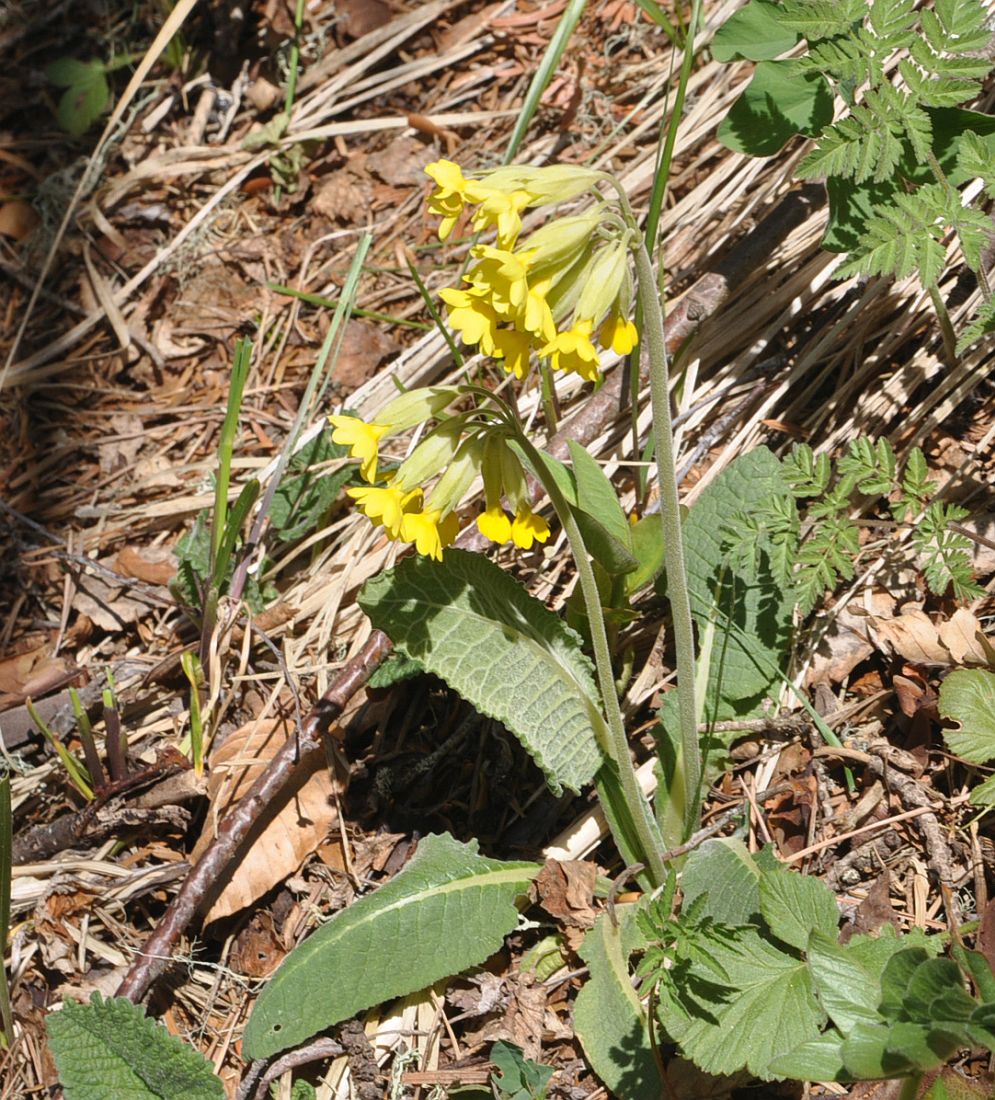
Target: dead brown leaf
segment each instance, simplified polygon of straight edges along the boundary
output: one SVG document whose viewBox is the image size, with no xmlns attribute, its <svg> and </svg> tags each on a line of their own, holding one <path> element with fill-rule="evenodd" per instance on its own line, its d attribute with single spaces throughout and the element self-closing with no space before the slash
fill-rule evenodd
<svg viewBox="0 0 995 1100">
<path fill-rule="evenodd" d="M 51 645 L 46 644 L 0 661 L 0 694 L 37 697 L 45 694 L 52 684 L 63 680 L 69 667 L 63 659 L 50 657 Z"/>
<path fill-rule="evenodd" d="M 177 558 L 169 547 L 136 547 L 125 546 L 117 554 L 114 568 L 120 574 L 138 579 L 150 584 L 165 585 L 175 576 L 177 568 Z"/>
<path fill-rule="evenodd" d="M 384 330 L 383 326 L 378 326 L 363 320 L 350 320 L 347 324 L 334 370 L 333 379 L 342 392 L 352 392 L 375 375 L 385 359 L 398 350 L 398 345 Z"/>
<path fill-rule="evenodd" d="M 548 860 L 534 881 L 532 891 L 533 897 L 548 913 L 568 926 L 587 929 L 593 927 L 596 916 L 592 903 L 597 874 L 597 865 L 587 861 L 574 860 L 566 861 Z"/>
<path fill-rule="evenodd" d="M 937 627 L 922 609 L 914 606 L 906 606 L 898 617 L 888 619 L 872 618 L 872 624 L 878 639 L 907 661 L 922 665 L 949 665 L 950 653 L 941 641 Z"/>
<path fill-rule="evenodd" d="M 975 615 L 966 608 L 958 608 L 949 619 L 939 624 L 937 628 L 939 639 L 949 652 L 952 663 L 958 665 L 972 665 L 991 666 L 995 665 L 995 649 L 984 636 L 981 624 Z"/>
<path fill-rule="evenodd" d="M 332 784 L 324 758 L 317 753 L 295 771 L 293 780 L 277 805 L 273 804 L 242 847 L 242 856 L 228 881 L 223 883 L 206 916 L 205 924 L 246 908 L 300 867 L 304 859 L 319 846 L 337 819 Z M 283 717 L 251 722 L 237 730 L 210 754 L 209 796 L 212 804 L 205 827 L 191 854 L 197 860 L 214 836 L 214 824 L 243 796 L 271 758 L 294 732 L 292 723 Z"/>
<path fill-rule="evenodd" d="M 229 959 L 231 967 L 237 972 L 253 978 L 264 978 L 274 971 L 286 954 L 281 941 L 276 933 L 272 916 L 266 911 L 254 914 L 252 918 L 236 937 L 232 945 Z"/>
<path fill-rule="evenodd" d="M 20 242 L 33 231 L 40 221 L 39 215 L 29 203 L 19 200 L 11 200 L 0 205 L 0 235 Z"/>
</svg>

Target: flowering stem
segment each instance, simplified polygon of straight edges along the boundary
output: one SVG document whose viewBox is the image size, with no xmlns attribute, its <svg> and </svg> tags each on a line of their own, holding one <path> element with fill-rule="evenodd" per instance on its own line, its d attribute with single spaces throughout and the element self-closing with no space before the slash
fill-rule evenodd
<svg viewBox="0 0 995 1100">
<path fill-rule="evenodd" d="M 671 607 L 677 662 L 679 690 L 680 757 L 675 768 L 675 780 L 679 780 L 682 788 L 684 839 L 690 836 L 696 824 L 702 775 L 702 765 L 697 731 L 695 696 L 695 648 L 684 554 L 674 456 L 673 432 L 670 407 L 668 358 L 665 339 L 663 314 L 650 258 L 643 241 L 635 250 L 639 302 L 644 322 L 643 334 L 648 354 L 655 454 L 660 495 L 668 596 Z"/>
<path fill-rule="evenodd" d="M 566 534 L 576 566 L 589 624 L 598 682 L 611 743 L 602 746 L 609 758 L 601 770 L 596 781 L 599 799 L 621 854 L 630 863 L 639 862 L 645 865 L 646 885 L 656 889 L 665 882 L 666 872 L 661 856 L 663 842 L 651 809 L 641 789 L 631 756 L 616 688 L 603 610 L 595 576 L 582 535 L 570 505 L 547 468 L 540 454 L 524 433 L 516 433 L 516 439 L 543 485 Z"/>
</svg>

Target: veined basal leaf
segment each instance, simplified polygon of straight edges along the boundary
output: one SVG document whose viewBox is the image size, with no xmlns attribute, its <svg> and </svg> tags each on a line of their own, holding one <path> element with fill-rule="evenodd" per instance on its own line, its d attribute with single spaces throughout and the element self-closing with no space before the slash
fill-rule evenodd
<svg viewBox="0 0 995 1100">
<path fill-rule="evenodd" d="M 370 1007 L 423 988 L 480 963 L 500 947 L 503 937 L 515 928 L 519 914 L 514 900 L 525 891 L 539 868 L 533 863 L 499 861 L 478 856 L 475 845 L 463 845 L 446 834 L 425 836 L 411 862 L 388 883 L 337 914 L 286 958 L 258 999 L 245 1032 L 243 1050 L 252 1059 L 268 1057 Z"/>
<path fill-rule="evenodd" d="M 368 581 L 358 601 L 373 623 L 390 637 L 396 649 L 445 681 L 480 712 L 501 722 L 519 739 L 545 773 L 550 787 L 557 794 L 563 786 L 576 792 L 592 780 L 602 762 L 601 747 L 608 740 L 590 662 L 582 651 L 579 637 L 504 571 L 481 555 L 448 549 L 441 565 L 421 557 L 408 557 L 395 568 Z"/>
</svg>

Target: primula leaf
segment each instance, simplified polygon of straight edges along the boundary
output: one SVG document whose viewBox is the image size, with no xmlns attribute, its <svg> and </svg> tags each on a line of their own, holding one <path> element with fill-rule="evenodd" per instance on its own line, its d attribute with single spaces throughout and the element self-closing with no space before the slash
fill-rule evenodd
<svg viewBox="0 0 995 1100">
<path fill-rule="evenodd" d="M 751 0 L 748 4 L 735 13 L 718 29 L 711 43 L 712 55 L 718 62 L 727 62 L 737 59 L 760 61 L 773 59 L 793 48 L 801 36 L 796 30 L 784 28 L 780 22 L 781 7 L 770 0 Z"/>
<path fill-rule="evenodd" d="M 733 151 L 759 157 L 770 156 L 779 151 L 787 141 L 798 134 L 814 135 L 830 123 L 833 116 L 833 95 L 827 81 L 818 73 L 799 73 L 791 61 L 761 61 L 757 66 L 752 80 L 720 124 L 717 133 L 719 140 Z"/>
<path fill-rule="evenodd" d="M 572 462 L 578 507 L 597 519 L 618 541 L 628 548 L 631 542 L 630 527 L 610 481 L 601 467 L 588 451 L 574 440 L 570 440 L 568 444 Z"/>
<path fill-rule="evenodd" d="M 147 1017 L 142 1008 L 123 998 L 104 1000 L 96 992 L 88 1005 L 66 1002 L 60 1011 L 49 1015 L 46 1021 L 49 1043 L 67 1100 L 105 1100 L 109 1097 L 126 1097 L 133 1100 L 222 1100 L 224 1090 L 211 1065 L 202 1054 Z"/>
<path fill-rule="evenodd" d="M 501 721 L 522 743 L 545 773 L 550 787 L 558 794 L 562 785 L 577 792 L 592 779 L 602 762 L 600 745 L 608 742 L 590 662 L 582 652 L 579 637 L 497 565 L 478 554 L 449 549 L 441 565 L 422 557 L 412 557 L 367 582 L 358 600 L 362 608 L 400 651 L 446 682 L 483 714 Z"/>
<path fill-rule="evenodd" d="M 981 669 L 958 669 L 949 674 L 940 687 L 939 712 L 942 717 L 961 723 L 959 729 L 944 729 L 944 738 L 950 751 L 972 763 L 983 763 L 995 757 L 995 674 Z"/>
<path fill-rule="evenodd" d="M 631 529 L 632 551 L 638 563 L 637 569 L 625 576 L 626 591 L 630 595 L 656 579 L 663 569 L 665 560 L 665 545 L 661 519 L 657 513 L 641 517 Z"/>
<path fill-rule="evenodd" d="M 589 968 L 589 978 L 578 994 L 574 1012 L 574 1028 L 590 1064 L 612 1094 L 631 1100 L 658 1100 L 661 1084 L 652 1051 L 645 1013 L 632 984 L 628 966 L 629 955 L 645 943 L 636 921 L 635 906 L 616 907 L 617 924 L 606 914 L 601 915 L 585 939 L 579 954 Z"/>
<path fill-rule="evenodd" d="M 244 1050 L 252 1059 L 267 1057 L 369 1007 L 415 991 L 483 961 L 500 946 L 503 937 L 515 927 L 519 915 L 514 900 L 525 892 L 538 867 L 530 863 L 507 863 L 478 856 L 475 845 L 463 845 L 447 835 L 429 835 L 422 840 L 412 861 L 387 884 L 338 913 L 286 958 L 257 1001 L 244 1035 Z"/>
</svg>

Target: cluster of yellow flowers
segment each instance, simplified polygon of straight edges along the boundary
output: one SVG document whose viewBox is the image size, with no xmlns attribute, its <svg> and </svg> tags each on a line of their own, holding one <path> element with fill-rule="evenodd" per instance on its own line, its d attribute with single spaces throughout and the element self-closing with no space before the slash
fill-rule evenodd
<svg viewBox="0 0 995 1100">
<path fill-rule="evenodd" d="M 602 347 L 624 355 L 637 345 L 637 331 L 628 318 L 632 296 L 629 231 L 595 188 L 604 175 L 589 169 L 566 166 L 500 168 L 470 179 L 450 160 L 438 160 L 425 169 L 436 184 L 428 209 L 442 219 L 438 236 L 445 241 L 468 206 L 473 209 L 473 229 L 496 228 L 496 243 L 473 248 L 474 263 L 464 277 L 466 288 L 442 290 L 451 323 L 464 342 L 501 361 L 508 372 L 524 379 L 533 350 L 555 368 L 595 382 L 599 377 L 599 354 L 592 339 L 596 330 Z M 388 404 L 374 423 L 346 415 L 332 415 L 333 441 L 348 447 L 367 485 L 348 490 L 360 509 L 389 539 L 413 543 L 419 553 L 439 560 L 460 531 L 457 508 L 476 477 L 483 478 L 485 502 L 475 524 L 489 540 L 528 549 L 550 537 L 546 520 L 532 512 L 525 471 L 517 451 L 510 445 L 508 422 L 479 408 L 457 413 L 447 410 L 470 392 L 469 388 L 432 387 L 409 391 Z M 524 209 L 571 200 L 590 190 L 599 200 L 589 212 L 556 219 L 519 241 Z M 433 420 L 438 422 L 397 470 L 380 470 L 380 445 L 388 437 Z"/>
<path fill-rule="evenodd" d="M 480 475 L 484 482 L 485 508 L 476 521 L 481 534 L 498 543 L 512 542 L 525 550 L 549 537 L 549 526 L 543 518 L 532 512 L 524 468 L 504 435 L 472 412 L 446 415 L 397 469 L 384 473 L 379 468 L 381 442 L 390 436 L 439 416 L 463 394 L 456 387 L 432 387 L 409 391 L 388 404 L 374 423 L 350 415 L 332 415 L 333 441 L 349 447 L 351 457 L 360 461 L 360 474 L 370 484 L 347 490 L 364 514 L 392 540 L 413 543 L 419 553 L 441 561 L 443 549 L 454 541 L 460 529 L 456 510 L 473 481 Z M 441 474 L 426 498 L 424 485 Z M 513 514 L 505 512 L 501 498 L 507 500 Z"/>
<path fill-rule="evenodd" d="M 638 344 L 637 330 L 628 317 L 632 296 L 628 233 L 610 208 L 600 201 L 587 213 L 555 219 L 519 242 L 522 212 L 527 208 L 566 201 L 594 188 L 603 175 L 591 169 L 568 166 L 499 168 L 474 179 L 465 177 L 458 164 L 444 159 L 429 164 L 424 171 L 437 183 L 429 201 L 429 211 L 441 217 L 439 238 L 445 240 L 467 207 L 473 207 L 472 226 L 477 230 L 493 227 L 497 230 L 496 244 L 473 247 L 474 264 L 463 278 L 466 288 L 446 288 L 440 293 L 449 310 L 449 321 L 466 343 L 499 360 L 518 379 L 525 377 L 533 349 L 556 370 L 575 373 L 588 382 L 599 379 L 599 354 L 592 337 L 596 329 L 601 346 L 625 355 Z"/>
</svg>

